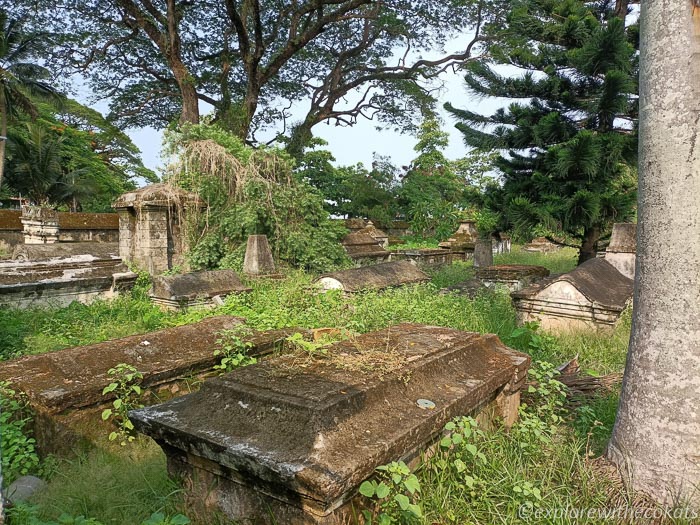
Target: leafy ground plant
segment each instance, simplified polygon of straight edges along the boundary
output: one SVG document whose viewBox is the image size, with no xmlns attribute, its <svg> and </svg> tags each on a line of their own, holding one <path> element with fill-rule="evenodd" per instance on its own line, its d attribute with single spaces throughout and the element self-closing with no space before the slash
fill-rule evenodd
<svg viewBox="0 0 700 525">
<path fill-rule="evenodd" d="M 372 501 L 372 509 L 364 509 L 362 513 L 366 525 L 375 525 L 408 524 L 417 523 L 424 516 L 420 505 L 416 503 L 419 497 L 421 489 L 419 480 L 404 462 L 400 461 L 377 467 L 377 479 L 363 482 L 359 489 L 359 493 Z"/>
<path fill-rule="evenodd" d="M 39 515 L 40 509 L 38 506 L 21 503 L 8 510 L 9 525 L 104 525 L 103 522 L 93 518 L 87 518 L 83 515 L 73 516 L 65 513 L 60 515 L 56 520 L 44 521 Z M 177 514 L 171 517 L 167 516 L 161 512 L 154 512 L 150 517 L 140 523 L 140 525 L 189 525 L 191 522 L 187 517 L 181 514 Z"/>
<path fill-rule="evenodd" d="M 250 334 L 253 331 L 247 327 L 240 327 L 235 329 L 223 330 L 218 333 L 219 336 L 216 341 L 218 346 L 213 355 L 221 358 L 220 363 L 212 368 L 223 374 L 243 366 L 256 363 L 256 358 L 248 355 L 248 353 L 253 346 L 252 342 L 244 340 L 245 336 Z"/>
<path fill-rule="evenodd" d="M 118 441 L 123 446 L 135 440 L 134 427 L 128 416 L 128 411 L 144 406 L 139 402 L 143 392 L 139 384 L 144 376 L 134 367 L 123 362 L 108 371 L 108 375 L 113 378 L 112 382 L 103 389 L 103 395 L 112 394 L 117 397 L 112 403 L 112 408 L 103 409 L 102 416 L 103 421 L 111 420 L 118 429 L 109 434 L 109 441 Z"/>
<path fill-rule="evenodd" d="M 10 382 L 0 382 L 0 438 L 1 462 L 0 469 L 4 483 L 9 484 L 17 478 L 31 473 L 35 473 L 39 470 L 40 462 L 35 446 L 35 440 L 31 435 L 30 428 L 32 416 L 25 401 L 21 395 L 12 388 Z"/>
</svg>

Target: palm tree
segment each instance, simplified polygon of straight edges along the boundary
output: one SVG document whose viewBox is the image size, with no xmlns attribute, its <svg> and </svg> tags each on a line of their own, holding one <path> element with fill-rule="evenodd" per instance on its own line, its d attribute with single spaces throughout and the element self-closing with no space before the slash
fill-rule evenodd
<svg viewBox="0 0 700 525">
<path fill-rule="evenodd" d="M 62 139 L 51 136 L 46 129 L 37 123 L 27 123 L 27 137 L 14 136 L 10 137 L 10 158 L 9 162 L 11 183 L 12 187 L 31 199 L 36 204 L 45 205 L 49 203 L 51 193 L 57 183 L 63 176 L 62 164 L 60 155 Z"/>
<path fill-rule="evenodd" d="M 32 118 L 37 117 L 38 110 L 31 97 L 42 97 L 57 100 L 60 96 L 57 91 L 45 82 L 50 76 L 49 71 L 40 65 L 27 61 L 35 53 L 41 35 L 23 33 L 23 21 L 8 18 L 7 14 L 4 10 L 0 10 L 0 168 L 0 188 L 3 180 L 8 118 L 20 112 L 27 114 Z"/>
</svg>

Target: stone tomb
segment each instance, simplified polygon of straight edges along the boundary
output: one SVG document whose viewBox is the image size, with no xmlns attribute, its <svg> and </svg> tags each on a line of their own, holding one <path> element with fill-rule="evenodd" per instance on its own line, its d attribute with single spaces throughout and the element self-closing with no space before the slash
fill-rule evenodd
<svg viewBox="0 0 700 525">
<path fill-rule="evenodd" d="M 98 298 L 107 299 L 130 289 L 136 281 L 137 275 L 129 271 L 116 254 L 117 246 L 113 243 L 55 243 L 38 245 L 18 245 L 14 251 L 14 259 L 0 262 L 0 304 L 20 308 L 40 306 L 64 307 L 75 301 L 87 304 Z"/>
<path fill-rule="evenodd" d="M 67 454 L 77 447 L 104 442 L 112 428 L 100 418 L 101 410 L 111 403 L 113 394 L 102 395 L 102 390 L 114 380 L 106 372 L 122 362 L 131 365 L 143 374 L 142 386 L 148 394 L 143 400 L 147 404 L 186 393 L 193 379 L 208 375 L 220 361 L 221 356 L 214 356 L 214 350 L 220 346 L 217 342 L 224 330 L 242 329 L 244 322 L 240 317 L 220 316 L 206 319 L 197 323 L 108 341 L 83 347 L 76 347 L 45 354 L 28 356 L 0 363 L 0 381 L 10 381 L 14 389 L 25 394 L 30 406 L 35 413 L 34 428 L 38 449 L 42 454 L 53 453 Z M 242 331 L 240 337 L 254 346 L 249 350 L 249 355 L 263 355 L 281 347 L 285 338 L 298 331 L 310 338 L 308 331 L 296 329 L 286 329 L 266 332 Z"/>
<path fill-rule="evenodd" d="M 185 255 L 188 248 L 183 228 L 186 215 L 191 211 L 203 207 L 204 203 L 197 195 L 162 183 L 145 186 L 137 190 L 126 193 L 119 197 L 113 205 L 119 215 L 119 254 L 124 261 L 133 262 L 153 275 L 161 274 L 176 267 L 186 268 L 187 264 Z"/>
<path fill-rule="evenodd" d="M 212 307 L 222 303 L 223 298 L 230 294 L 248 293 L 253 290 L 242 283 L 237 274 L 231 269 L 222 270 L 204 271 L 168 276 L 154 276 L 150 297 L 153 302 L 167 309 L 178 309 L 196 307 Z"/>
<path fill-rule="evenodd" d="M 155 439 L 167 454 L 169 473 L 182 479 L 192 506 L 207 506 L 243 523 L 312 524 L 354 524 L 352 502 L 362 481 L 372 476 L 376 467 L 394 460 L 411 460 L 440 436 L 445 424 L 456 416 L 481 413 L 482 421 L 501 417 L 508 426 L 516 420 L 520 389 L 525 380 L 530 357 L 506 348 L 496 336 L 464 332 L 448 328 L 411 324 L 403 324 L 333 344 L 324 356 L 313 360 L 295 354 L 276 357 L 205 382 L 199 392 L 155 406 L 130 412 L 130 417 L 138 430 Z"/>
<path fill-rule="evenodd" d="M 59 223 L 58 212 L 52 209 L 38 206 L 22 206 L 21 210 L 22 212 L 20 220 L 23 226 L 24 240 L 24 244 L 47 244 L 59 242 Z"/>
<path fill-rule="evenodd" d="M 366 234 L 373 238 L 381 246 L 386 249 L 389 245 L 389 237 L 386 233 L 379 229 L 374 225 L 372 221 L 368 221 L 366 226 L 362 229 L 355 233 Z"/>
<path fill-rule="evenodd" d="M 548 253 L 560 250 L 562 247 L 554 243 L 543 237 L 539 237 L 532 239 L 530 243 L 524 245 L 522 250 L 529 252 L 544 253 Z"/>
<path fill-rule="evenodd" d="M 636 253 L 636 224 L 632 223 L 615 223 L 613 227 L 610 243 L 606 249 L 604 259 L 617 269 L 621 273 L 627 278 L 634 279 L 635 275 Z"/>
<path fill-rule="evenodd" d="M 460 221 L 459 227 L 456 232 L 446 241 L 439 243 L 440 248 L 448 249 L 454 252 L 463 253 L 465 259 L 469 258 L 474 251 L 476 242 L 479 236 L 475 221 L 471 220 Z"/>
<path fill-rule="evenodd" d="M 453 263 L 454 254 L 450 250 L 444 249 L 400 249 L 400 250 L 391 250 L 390 261 L 406 260 L 411 261 L 421 268 L 429 268 Z"/>
<path fill-rule="evenodd" d="M 484 285 L 488 287 L 493 287 L 497 285 L 502 285 L 507 287 L 511 292 L 519 290 L 543 278 L 547 277 L 550 273 L 548 269 L 540 266 L 516 265 L 498 265 L 494 266 L 480 267 L 475 269 L 475 277 Z"/>
<path fill-rule="evenodd" d="M 631 299 L 633 292 L 633 281 L 623 275 L 614 267 L 603 259 L 593 258 L 583 263 L 570 272 L 547 278 L 511 294 L 520 322 L 537 321 L 546 329 L 563 331 L 579 329 L 604 328 L 613 326 Z"/>
<path fill-rule="evenodd" d="M 378 290 L 410 284 L 426 282 L 430 280 L 429 276 L 409 261 L 395 261 L 334 272 L 320 276 L 316 282 L 324 291 L 333 290 L 341 290 L 347 293 L 359 292 L 365 290 Z"/>
<path fill-rule="evenodd" d="M 378 241 L 369 234 L 357 232 L 346 235 L 342 240 L 342 244 L 349 257 L 358 265 L 370 265 L 389 260 L 390 254 Z"/>
</svg>

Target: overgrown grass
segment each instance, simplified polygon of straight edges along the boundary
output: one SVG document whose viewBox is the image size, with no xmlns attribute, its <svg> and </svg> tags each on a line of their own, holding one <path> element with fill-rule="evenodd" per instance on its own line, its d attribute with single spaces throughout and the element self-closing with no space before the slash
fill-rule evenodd
<svg viewBox="0 0 700 525">
<path fill-rule="evenodd" d="M 596 375 L 623 370 L 631 319 L 628 312 L 613 333 L 586 332 L 556 336 L 537 332 L 514 333 L 517 319 L 508 294 L 503 289 L 471 299 L 455 294 L 438 294 L 438 289 L 473 277 L 471 263 L 457 263 L 431 272 L 432 283 L 381 292 L 367 292 L 345 297 L 336 292 L 321 294 L 312 292 L 312 276 L 294 271 L 285 280 L 253 280 L 251 294 L 228 297 L 223 306 L 213 310 L 179 313 L 163 312 L 148 301 L 143 283 L 131 294 L 110 302 L 97 302 L 90 306 L 75 305 L 60 310 L 0 310 L 0 358 L 49 351 L 197 321 L 208 316 L 225 314 L 245 317 L 252 328 L 267 329 L 295 326 L 307 328 L 340 327 L 357 332 L 367 332 L 405 321 L 447 326 L 463 330 L 496 333 L 506 344 L 531 354 L 534 359 L 559 364 L 578 354 L 583 369 Z M 422 503 L 426 516 L 420 523 L 517 523 L 517 509 L 526 504 L 543 505 L 527 487 L 535 487 L 547 505 L 601 506 L 610 488 L 607 480 L 592 469 L 588 453 L 601 454 L 611 432 L 619 393 L 613 392 L 584 402 L 563 415 L 547 442 L 531 447 L 534 438 L 524 426 L 521 433 L 487 432 L 474 443 L 487 459 L 470 466 L 470 476 L 479 481 L 476 490 L 456 474 L 428 465 L 417 472 L 423 488 Z M 157 446 L 142 443 L 124 448 L 124 455 L 114 456 L 102 451 L 74 461 L 61 463 L 50 481 L 48 490 L 37 500 L 39 517 L 54 520 L 62 513 L 90 516 L 105 524 L 136 524 L 159 510 L 171 515 L 184 509 L 176 486 L 167 479 L 163 456 Z M 564 250 L 550 254 L 532 254 L 515 250 L 513 254 L 496 256 L 496 263 L 544 265 L 554 272 L 569 270 L 575 262 L 575 255 Z"/>
<path fill-rule="evenodd" d="M 494 257 L 494 264 L 517 264 L 542 266 L 548 268 L 552 274 L 564 273 L 569 271 L 577 266 L 578 251 L 574 249 L 566 247 L 554 252 L 549 253 L 527 252 L 519 245 L 513 245 L 510 253 L 499 254 Z"/>
</svg>

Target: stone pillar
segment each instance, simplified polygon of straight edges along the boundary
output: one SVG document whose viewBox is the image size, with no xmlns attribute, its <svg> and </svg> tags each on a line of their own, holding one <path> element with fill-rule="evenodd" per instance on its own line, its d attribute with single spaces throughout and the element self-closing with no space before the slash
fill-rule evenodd
<svg viewBox="0 0 700 525">
<path fill-rule="evenodd" d="M 258 276 L 275 274 L 276 270 L 272 253 L 266 235 L 251 235 L 248 238 L 244 261 L 243 272 L 247 275 L 254 276 Z"/>
<path fill-rule="evenodd" d="M 22 210 L 21 221 L 23 225 L 24 233 L 24 240 L 25 244 L 45 244 L 58 242 L 59 227 L 58 220 L 58 213 L 53 210 L 36 206 L 22 206 Z"/>
</svg>

